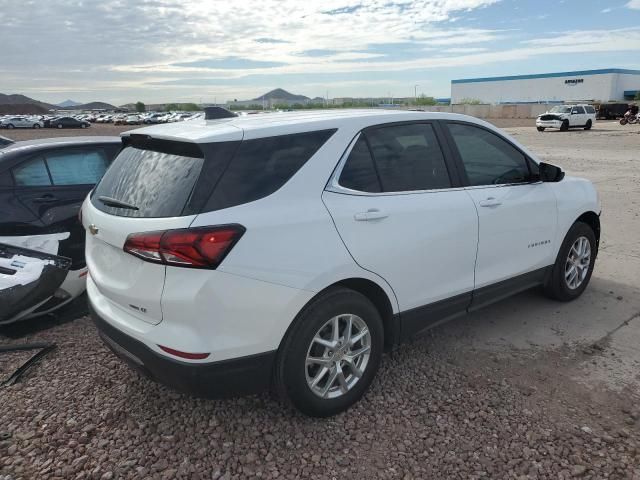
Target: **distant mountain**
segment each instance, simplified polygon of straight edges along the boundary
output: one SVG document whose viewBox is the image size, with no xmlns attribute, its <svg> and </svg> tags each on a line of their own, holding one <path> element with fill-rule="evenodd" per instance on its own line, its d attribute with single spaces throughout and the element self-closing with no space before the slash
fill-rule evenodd
<svg viewBox="0 0 640 480">
<path fill-rule="evenodd" d="M 66 108 L 76 110 L 92 110 L 96 109 L 113 110 L 117 110 L 117 107 L 107 103 L 103 102 L 91 102 L 84 104 L 79 104 Z"/>
<path fill-rule="evenodd" d="M 277 88 L 259 97 L 252 100 L 258 102 L 273 100 L 285 100 L 291 102 L 304 102 L 309 101 L 309 97 L 302 95 L 296 95 L 286 91 L 285 89 Z"/>
<path fill-rule="evenodd" d="M 80 105 L 81 105 L 81 103 L 69 99 L 55 105 L 62 108 L 74 107 Z"/>
<path fill-rule="evenodd" d="M 47 103 L 38 101 L 20 94 L 14 94 L 8 95 L 0 93 L 0 105 L 6 105 L 19 106 L 34 105 L 42 108 L 48 110 L 56 108 L 55 106 Z"/>
</svg>

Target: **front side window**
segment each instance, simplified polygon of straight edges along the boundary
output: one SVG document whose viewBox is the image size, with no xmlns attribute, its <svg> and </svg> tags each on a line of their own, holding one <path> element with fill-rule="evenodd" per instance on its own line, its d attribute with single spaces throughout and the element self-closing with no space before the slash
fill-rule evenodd
<svg viewBox="0 0 640 480">
<path fill-rule="evenodd" d="M 53 152 L 46 155 L 46 160 L 51 176 L 54 185 L 62 186 L 67 185 L 92 185 L 98 182 L 105 172 L 108 166 L 108 161 L 105 153 L 102 149 L 90 151 L 91 150 L 81 151 L 83 150 Z"/>
<path fill-rule="evenodd" d="M 450 123 L 448 127 L 458 151 L 471 186 L 506 184 L 527 182 L 531 177 L 526 157 L 514 146 L 499 136 L 482 128 L 466 124 Z"/>
<path fill-rule="evenodd" d="M 400 192 L 438 189 L 451 187 L 451 183 L 443 154 L 431 124 L 417 123 L 375 128 L 368 130 L 365 134 L 368 141 L 382 188 L 383 192 Z"/>
<path fill-rule="evenodd" d="M 51 181 L 44 159 L 39 157 L 17 166 L 13 170 L 14 181 L 16 186 L 28 187 L 39 186 L 51 186 Z"/>
</svg>

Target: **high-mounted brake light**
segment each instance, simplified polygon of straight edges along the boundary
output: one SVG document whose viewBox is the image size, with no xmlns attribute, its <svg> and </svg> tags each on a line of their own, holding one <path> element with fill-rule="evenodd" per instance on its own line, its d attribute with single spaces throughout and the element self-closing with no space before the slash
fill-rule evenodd
<svg viewBox="0 0 640 480">
<path fill-rule="evenodd" d="M 233 224 L 213 227 L 202 227 L 162 231 L 146 232 L 130 234 L 127 238 L 123 250 L 146 261 L 174 266 L 215 269 L 222 261 L 244 233 L 245 229 L 242 225 Z"/>
</svg>

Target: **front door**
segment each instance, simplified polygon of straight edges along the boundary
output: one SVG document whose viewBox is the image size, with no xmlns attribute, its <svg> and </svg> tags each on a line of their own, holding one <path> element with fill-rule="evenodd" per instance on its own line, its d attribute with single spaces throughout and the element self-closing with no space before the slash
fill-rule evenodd
<svg viewBox="0 0 640 480">
<path fill-rule="evenodd" d="M 323 199 L 349 252 L 360 266 L 384 278 L 395 292 L 401 312 L 403 335 L 408 335 L 448 316 L 463 311 L 469 305 L 474 282 L 474 268 L 478 236 L 478 220 L 474 204 L 465 190 L 455 183 L 449 173 L 434 125 L 430 123 L 411 123 L 367 129 L 357 138 L 343 166 L 323 195 Z"/>
<path fill-rule="evenodd" d="M 457 155 L 468 184 L 467 191 L 475 203 L 479 218 L 479 231 L 478 254 L 475 272 L 475 288 L 480 294 L 486 286 L 494 285 L 493 289 L 483 291 L 504 296 L 539 282 L 544 268 L 552 264 L 558 247 L 555 243 L 557 216 L 556 198 L 548 184 L 540 182 L 536 164 L 509 141 L 492 131 L 479 126 L 458 122 L 448 122 L 447 126 L 451 136 L 453 149 Z M 474 306 L 490 300 L 474 294 Z"/>
</svg>

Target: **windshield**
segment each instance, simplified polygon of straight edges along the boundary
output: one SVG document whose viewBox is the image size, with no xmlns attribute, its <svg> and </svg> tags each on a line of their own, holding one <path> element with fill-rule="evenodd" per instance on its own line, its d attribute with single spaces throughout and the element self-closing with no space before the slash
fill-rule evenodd
<svg viewBox="0 0 640 480">
<path fill-rule="evenodd" d="M 550 111 L 550 113 L 570 113 L 571 111 L 571 107 L 567 106 L 554 106 Z"/>
</svg>

